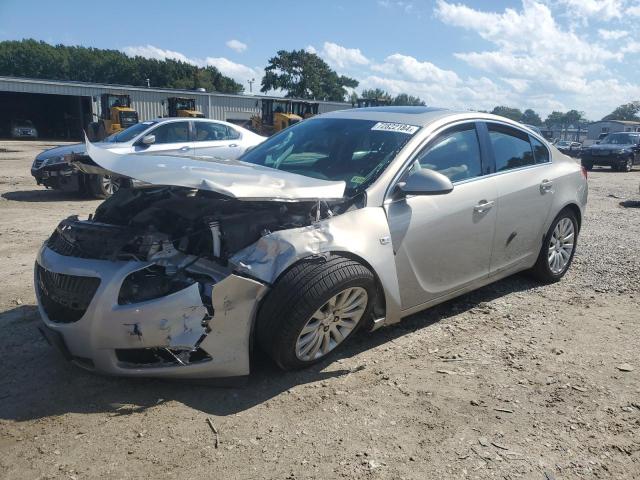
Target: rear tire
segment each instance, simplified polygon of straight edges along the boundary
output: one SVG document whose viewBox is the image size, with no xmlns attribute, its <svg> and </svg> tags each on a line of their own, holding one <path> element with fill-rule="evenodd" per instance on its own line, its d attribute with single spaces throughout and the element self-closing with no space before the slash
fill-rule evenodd
<svg viewBox="0 0 640 480">
<path fill-rule="evenodd" d="M 620 164 L 619 169 L 619 171 L 624 172 L 631 172 L 633 168 L 633 157 L 630 157 L 626 159 L 624 163 Z"/>
<path fill-rule="evenodd" d="M 96 140 L 97 141 L 101 141 L 105 139 L 107 135 L 105 126 L 103 122 L 100 122 L 97 129 Z"/>
<path fill-rule="evenodd" d="M 376 290 L 374 277 L 371 271 L 356 261 L 341 256 L 333 255 L 325 261 L 321 259 L 308 259 L 300 262 L 284 273 L 264 301 L 258 315 L 256 330 L 257 341 L 261 348 L 284 370 L 304 368 L 325 359 L 345 343 L 370 315 Z"/>
<path fill-rule="evenodd" d="M 553 283 L 559 281 L 566 273 L 571 265 L 576 250 L 579 231 L 578 222 L 575 214 L 569 209 L 564 209 L 556 216 L 544 238 L 542 246 L 536 263 L 530 272 L 535 278 L 544 283 Z M 567 248 L 570 244 L 571 248 Z"/>
</svg>

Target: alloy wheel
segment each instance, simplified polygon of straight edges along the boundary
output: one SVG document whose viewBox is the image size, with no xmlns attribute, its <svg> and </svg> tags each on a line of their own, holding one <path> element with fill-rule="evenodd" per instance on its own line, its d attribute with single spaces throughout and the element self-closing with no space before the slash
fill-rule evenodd
<svg viewBox="0 0 640 480">
<path fill-rule="evenodd" d="M 296 355 L 299 360 L 306 361 L 311 361 L 325 356 L 345 340 L 358 324 L 367 307 L 368 301 L 367 291 L 361 287 L 351 287 L 343 290 L 332 297 L 311 316 L 300 332 L 296 341 Z"/>
<path fill-rule="evenodd" d="M 570 262 L 571 256 L 575 247 L 575 230 L 574 225 L 570 218 L 564 217 L 558 221 L 549 242 L 548 251 L 548 262 L 550 270 L 554 275 L 558 275 L 564 272 Z"/>
<path fill-rule="evenodd" d="M 108 175 L 104 175 L 102 178 L 102 185 L 104 190 L 108 195 L 112 195 L 119 190 L 120 186 L 120 182 Z"/>
</svg>

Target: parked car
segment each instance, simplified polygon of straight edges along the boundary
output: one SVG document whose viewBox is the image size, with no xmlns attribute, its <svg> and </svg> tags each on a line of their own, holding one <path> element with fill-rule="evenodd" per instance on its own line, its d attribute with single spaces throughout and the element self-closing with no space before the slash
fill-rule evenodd
<svg viewBox="0 0 640 480">
<path fill-rule="evenodd" d="M 203 377 L 248 375 L 250 352 L 254 341 L 284 369 L 302 368 L 325 359 L 352 337 L 359 328 L 374 329 L 525 269 L 544 282 L 558 282 L 571 266 L 588 194 L 585 170 L 517 122 L 488 114 L 415 107 L 383 107 L 336 111 L 303 121 L 273 136 L 235 161 L 212 159 L 209 163 L 171 155 L 134 156 L 89 143 L 87 152 L 97 167 L 145 182 L 144 187 L 121 190 L 101 204 L 87 221 L 74 216 L 62 221 L 38 253 L 35 269 L 35 286 L 44 334 L 76 364 L 94 371 L 124 376 Z"/>
<path fill-rule="evenodd" d="M 14 120 L 10 122 L 10 134 L 12 138 L 17 139 L 21 139 L 25 138 L 30 139 L 38 139 L 38 132 L 32 121 L 28 120 Z"/>
<path fill-rule="evenodd" d="M 561 140 L 554 145 L 563 153 L 572 157 L 579 157 L 581 152 L 582 144 L 578 142 L 569 141 L 565 140 Z"/>
<path fill-rule="evenodd" d="M 640 164 L 640 133 L 628 132 L 617 132 L 606 135 L 600 142 L 583 149 L 581 155 L 581 160 L 582 164 L 587 170 L 591 170 L 595 165 L 602 166 L 610 166 L 612 170 L 627 172 L 632 170 L 634 165 Z"/>
<path fill-rule="evenodd" d="M 121 153 L 155 154 L 159 153 L 184 156 L 213 156 L 229 159 L 236 158 L 249 148 L 261 143 L 265 138 L 241 127 L 225 122 L 201 118 L 185 119 L 163 118 L 138 123 L 118 133 L 111 135 L 97 146 Z M 105 198 L 111 195 L 121 187 L 129 185 L 131 181 L 107 173 L 96 175 L 86 175 L 69 163 L 70 156 L 79 157 L 86 155 L 84 143 L 53 148 L 40 153 L 32 164 L 31 173 L 38 184 L 50 188 L 72 191 L 79 191 L 100 198 Z"/>
</svg>

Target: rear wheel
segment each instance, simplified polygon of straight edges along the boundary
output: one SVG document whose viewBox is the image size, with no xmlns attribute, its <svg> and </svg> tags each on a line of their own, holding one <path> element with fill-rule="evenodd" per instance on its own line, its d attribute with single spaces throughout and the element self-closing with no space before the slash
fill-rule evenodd
<svg viewBox="0 0 640 480">
<path fill-rule="evenodd" d="M 340 256 L 331 256 L 327 261 L 305 260 L 294 266 L 282 276 L 265 300 L 259 313 L 256 334 L 259 345 L 281 368 L 286 370 L 306 367 L 323 360 L 347 341 L 369 315 L 375 293 L 375 284 L 372 272 L 356 261 Z"/>
<path fill-rule="evenodd" d="M 96 140 L 97 141 L 101 141 L 105 139 L 107 135 L 105 126 L 103 122 L 100 122 L 97 129 Z"/>
<path fill-rule="evenodd" d="M 633 168 L 633 157 L 628 157 L 624 162 L 620 164 L 619 169 L 619 171 L 627 172 L 631 172 Z"/>
<path fill-rule="evenodd" d="M 545 283 L 552 283 L 561 279 L 565 274 L 571 265 L 577 244 L 578 230 L 578 223 L 575 215 L 570 209 L 565 209 L 555 218 L 545 236 L 539 256 L 531 272 L 536 278 Z"/>
</svg>

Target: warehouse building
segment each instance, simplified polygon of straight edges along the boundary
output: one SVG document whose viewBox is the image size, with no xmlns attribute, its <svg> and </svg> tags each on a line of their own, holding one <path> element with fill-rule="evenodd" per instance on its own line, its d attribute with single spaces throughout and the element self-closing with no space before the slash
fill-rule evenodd
<svg viewBox="0 0 640 480">
<path fill-rule="evenodd" d="M 605 135 L 609 133 L 622 132 L 640 132 L 640 121 L 608 120 L 603 120 L 594 122 L 588 125 L 587 139 L 592 142 L 600 140 Z"/>
<path fill-rule="evenodd" d="M 197 109 L 207 117 L 241 124 L 247 122 L 252 116 L 261 114 L 261 100 L 265 98 L 279 98 L 253 95 L 241 95 L 214 93 L 189 90 L 164 89 L 65 81 L 32 79 L 0 76 L 0 136 L 8 136 L 10 121 L 23 120 L 31 120 L 37 129 L 41 138 L 80 140 L 88 124 L 96 120 L 96 116 L 100 114 L 100 95 L 106 93 L 130 95 L 133 109 L 138 112 L 140 121 L 151 119 L 167 115 L 167 98 L 172 97 L 187 97 L 195 99 Z M 351 104 L 336 102 L 319 102 L 319 113 L 351 108 Z"/>
</svg>

